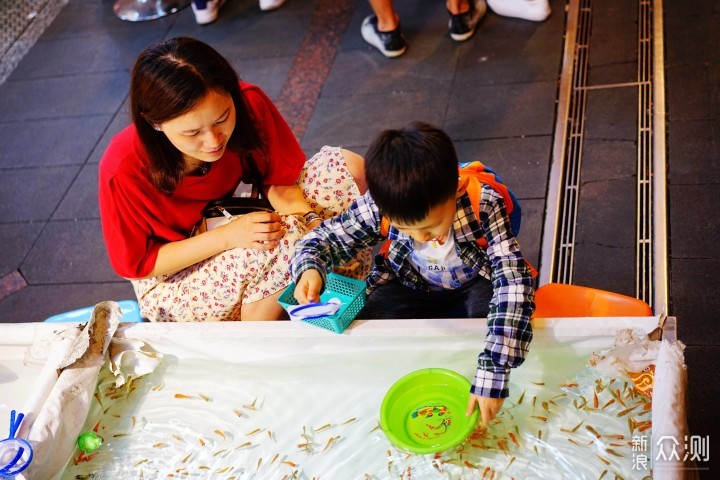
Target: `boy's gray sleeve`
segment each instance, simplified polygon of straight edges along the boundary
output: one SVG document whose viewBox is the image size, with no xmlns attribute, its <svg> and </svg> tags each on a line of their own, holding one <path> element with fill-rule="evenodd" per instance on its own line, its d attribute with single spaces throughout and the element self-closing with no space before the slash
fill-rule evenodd
<svg viewBox="0 0 720 480">
<path fill-rule="evenodd" d="M 376 206 L 368 193 L 353 203 L 346 211 L 333 218 L 325 220 L 296 243 L 294 256 L 291 261 L 290 270 L 291 275 L 296 282 L 307 269 L 315 269 L 322 275 L 325 282 L 325 273 L 335 266 L 344 264 L 360 251 L 375 245 L 383 238 L 379 233 L 380 217 Z"/>
</svg>

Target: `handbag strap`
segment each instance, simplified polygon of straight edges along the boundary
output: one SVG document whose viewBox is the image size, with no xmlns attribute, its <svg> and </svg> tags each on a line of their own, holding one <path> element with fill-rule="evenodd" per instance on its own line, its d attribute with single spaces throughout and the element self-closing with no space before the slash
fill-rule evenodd
<svg viewBox="0 0 720 480">
<path fill-rule="evenodd" d="M 247 153 L 244 158 L 243 165 L 244 171 L 240 182 L 252 185 L 251 196 L 253 198 L 264 198 L 265 196 L 262 189 L 263 183 L 263 179 L 262 174 L 257 166 L 257 164 L 254 159 L 252 153 Z"/>
</svg>

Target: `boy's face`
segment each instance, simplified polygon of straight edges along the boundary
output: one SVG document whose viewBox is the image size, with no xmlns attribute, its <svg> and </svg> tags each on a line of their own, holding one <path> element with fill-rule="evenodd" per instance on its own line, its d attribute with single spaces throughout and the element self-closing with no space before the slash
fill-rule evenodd
<svg viewBox="0 0 720 480">
<path fill-rule="evenodd" d="M 450 230 L 456 214 L 456 199 L 453 197 L 444 202 L 433 207 L 425 218 L 416 223 L 410 224 L 392 221 L 392 225 L 405 234 L 410 236 L 415 240 L 421 242 L 427 242 L 433 239 L 438 238 L 443 241 Z"/>
</svg>

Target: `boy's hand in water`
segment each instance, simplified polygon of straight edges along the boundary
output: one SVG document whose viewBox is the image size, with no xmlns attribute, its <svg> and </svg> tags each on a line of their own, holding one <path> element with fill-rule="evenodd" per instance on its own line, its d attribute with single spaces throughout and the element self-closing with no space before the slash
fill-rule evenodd
<svg viewBox="0 0 720 480">
<path fill-rule="evenodd" d="M 497 414 L 500 410 L 504 402 L 504 398 L 494 398 L 484 397 L 472 394 L 471 393 L 467 409 L 466 416 L 470 416 L 474 411 L 476 406 L 478 406 L 480 411 L 480 418 L 483 424 L 487 427 L 489 423 Z"/>
<path fill-rule="evenodd" d="M 319 272 L 313 269 L 311 269 L 304 272 L 296 283 L 294 294 L 295 299 L 301 304 L 315 303 L 319 301 L 321 290 L 323 286 L 322 277 Z"/>
</svg>

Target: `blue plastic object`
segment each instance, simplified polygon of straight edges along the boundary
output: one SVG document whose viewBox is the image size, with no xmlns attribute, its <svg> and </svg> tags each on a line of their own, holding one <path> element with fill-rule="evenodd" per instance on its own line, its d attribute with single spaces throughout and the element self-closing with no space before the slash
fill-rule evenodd
<svg viewBox="0 0 720 480">
<path fill-rule="evenodd" d="M 27 468 L 30 464 L 33 458 L 33 450 L 30 444 L 25 440 L 14 437 L 25 415 L 19 412 L 16 417 L 16 410 L 11 410 L 9 438 L 0 441 L 0 478 L 12 478 Z"/>
<path fill-rule="evenodd" d="M 342 304 L 334 315 L 301 319 L 305 322 L 341 334 L 350 324 L 365 305 L 365 282 L 329 272 L 327 276 L 326 287 L 320 298 L 320 303 L 326 303 L 333 298 L 337 298 Z M 279 297 L 278 302 L 286 311 L 293 306 L 298 304 L 294 297 L 295 283 L 291 283 Z"/>
<path fill-rule="evenodd" d="M 95 306 L 91 306 L 55 315 L 46 319 L 45 322 L 68 322 L 87 323 L 90 319 Z M 123 316 L 123 322 L 143 322 L 137 301 L 133 300 L 124 300 L 118 302 Z"/>
<path fill-rule="evenodd" d="M 296 319 L 304 320 L 317 319 L 323 317 L 335 315 L 342 306 L 342 301 L 335 297 L 326 302 L 305 304 L 307 305 L 288 306 L 287 310 L 290 316 L 291 320 Z"/>
</svg>

